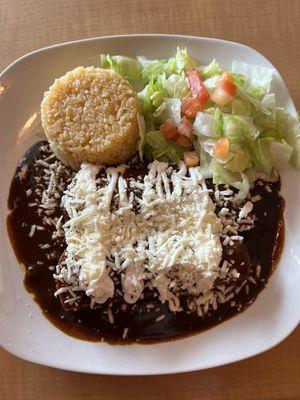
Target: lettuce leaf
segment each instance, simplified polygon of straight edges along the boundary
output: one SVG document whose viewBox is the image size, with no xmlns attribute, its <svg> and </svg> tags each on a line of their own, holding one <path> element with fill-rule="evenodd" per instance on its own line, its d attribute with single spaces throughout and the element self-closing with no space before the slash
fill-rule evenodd
<svg viewBox="0 0 300 400">
<path fill-rule="evenodd" d="M 245 84 L 247 92 L 255 98 L 259 99 L 270 90 L 270 85 L 272 80 L 272 76 L 274 72 L 274 69 L 248 64 L 244 62 L 234 60 L 232 63 L 232 73 L 242 75 L 245 79 Z"/>
<path fill-rule="evenodd" d="M 245 103 L 250 103 L 256 111 L 258 111 L 266 115 L 270 115 L 271 113 L 271 111 L 268 106 L 261 101 L 257 99 L 250 94 L 244 89 L 240 87 L 239 86 L 238 94 L 238 98 L 244 102 Z"/>
<path fill-rule="evenodd" d="M 175 143 L 171 141 L 166 141 L 161 132 L 159 131 L 154 131 L 150 132 L 146 132 L 144 139 L 145 140 L 144 153 L 148 161 L 151 161 L 155 159 L 161 161 L 168 162 L 174 164 L 178 164 L 181 159 L 183 159 L 183 154 L 186 149 L 183 148 Z"/>
<path fill-rule="evenodd" d="M 289 167 L 293 152 L 293 147 L 283 140 L 279 142 L 273 140 L 269 142 L 269 150 L 272 158 L 273 164 L 274 165 L 276 169 L 281 170 L 287 169 Z"/>
<path fill-rule="evenodd" d="M 230 186 L 238 190 L 234 197 L 234 203 L 239 204 L 246 199 L 250 189 L 250 184 L 246 173 L 239 173 L 230 171 L 214 160 L 213 160 L 211 164 L 213 175 L 213 183 L 217 185 L 222 184 L 226 184 L 224 185 Z"/>
<path fill-rule="evenodd" d="M 233 77 L 238 88 L 238 99 L 242 101 L 249 111 L 249 103 L 253 108 L 254 110 L 266 115 L 271 115 L 271 109 L 275 107 L 275 98 L 273 94 L 267 94 L 270 89 L 270 87 L 274 70 L 266 67 L 252 65 L 238 61 L 233 61 L 232 66 Z M 236 112 L 233 113 L 238 114 L 242 114 Z"/>
<path fill-rule="evenodd" d="M 184 74 L 178 75 L 180 74 L 171 74 L 166 80 L 166 78 L 161 80 L 161 83 L 166 91 L 168 96 L 169 97 L 182 99 L 188 95 L 190 91 L 189 86 Z"/>
<path fill-rule="evenodd" d="M 177 46 L 177 51 L 175 57 L 173 57 L 169 58 L 166 64 L 166 68 L 165 69 L 167 74 L 169 75 L 173 73 L 179 74 L 186 69 L 195 67 L 198 63 L 192 58 L 189 55 L 186 48 L 182 49 L 178 47 Z"/>
<path fill-rule="evenodd" d="M 155 79 L 160 75 L 165 72 L 165 67 L 166 61 L 162 60 L 152 60 L 154 61 L 147 60 L 148 62 L 144 61 L 144 68 L 142 68 L 142 74 L 143 78 L 147 81 L 150 81 L 151 79 Z"/>
<path fill-rule="evenodd" d="M 205 179 L 212 178 L 212 173 L 211 164 L 212 158 L 209 152 L 209 146 L 205 147 L 201 145 L 201 143 L 197 137 L 194 141 L 194 146 L 196 151 L 199 156 L 200 162 L 200 166 L 199 168 L 202 175 Z"/>
<path fill-rule="evenodd" d="M 139 138 L 138 149 L 141 160 L 143 160 L 143 154 L 145 138 L 145 132 L 146 130 L 145 121 L 142 115 L 138 113 L 137 116 L 138 128 L 139 134 Z"/>
<path fill-rule="evenodd" d="M 156 124 L 161 124 L 167 120 L 169 119 L 173 121 L 176 125 L 179 125 L 181 118 L 181 103 L 180 99 L 176 98 L 166 98 L 160 106 L 153 114 L 153 119 Z"/>
<path fill-rule="evenodd" d="M 138 97 L 140 109 L 140 112 L 146 117 L 148 117 L 153 114 L 154 108 L 152 101 L 152 97 L 155 92 L 154 90 L 153 83 L 151 82 L 145 86 L 143 90 L 138 93 Z"/>
<path fill-rule="evenodd" d="M 102 54 L 100 56 L 100 64 L 102 68 L 110 69 L 112 70 L 126 79 L 132 81 L 139 81 L 142 77 L 141 72 L 142 70 L 139 63 L 136 59 L 131 58 L 117 55 L 113 56 Z"/>
<path fill-rule="evenodd" d="M 252 162 L 254 163 L 258 170 L 262 171 L 269 175 L 270 175 L 274 166 L 270 151 L 270 138 L 263 138 L 252 142 L 251 145 L 252 149 L 251 154 Z"/>
<path fill-rule="evenodd" d="M 212 92 L 215 87 L 216 87 L 216 83 L 217 81 L 220 77 L 220 75 L 216 75 L 214 76 L 213 76 L 209 78 L 204 80 L 203 83 L 210 92 Z"/>
<path fill-rule="evenodd" d="M 224 166 L 224 167 L 232 172 L 242 173 L 243 172 L 247 169 L 251 167 L 251 159 L 249 153 L 245 151 L 241 150 L 235 154 Z"/>
<path fill-rule="evenodd" d="M 231 111 L 233 115 L 248 115 L 248 116 L 252 114 L 252 110 L 251 103 L 247 101 L 242 101 L 238 99 L 234 99 L 231 103 Z"/>
<path fill-rule="evenodd" d="M 197 62 L 190 57 L 187 52 L 187 49 L 180 49 L 178 46 L 177 51 L 175 56 L 168 59 L 154 60 L 149 60 L 139 55 L 138 60 L 140 66 L 142 70 L 142 75 L 145 80 L 149 81 L 152 79 L 157 79 L 161 74 L 165 74 L 168 77 L 173 74 L 179 74 L 188 68 L 192 68 L 196 66 Z"/>
<path fill-rule="evenodd" d="M 202 75 L 202 80 L 205 80 L 211 78 L 216 75 L 220 75 L 222 72 L 222 70 L 214 58 L 207 66 L 203 68 Z"/>
<path fill-rule="evenodd" d="M 155 79 L 157 80 L 153 79 L 145 86 L 143 90 L 138 93 L 138 97 L 142 114 L 147 118 L 153 114 L 157 108 L 159 108 L 162 104 L 167 98 L 176 98 L 181 99 L 187 96 L 189 92 L 188 84 L 183 76 L 172 74 L 167 79 L 165 73 L 163 73 Z"/>
<path fill-rule="evenodd" d="M 240 144 L 244 144 L 250 140 L 255 140 L 259 136 L 259 132 L 258 128 L 254 125 L 252 117 L 248 116 L 239 116 L 227 114 L 223 114 L 223 126 L 224 136 L 230 139 L 230 143 Z"/>
<path fill-rule="evenodd" d="M 293 152 L 290 161 L 292 166 L 296 168 L 296 169 L 300 169 L 300 123 L 298 119 L 294 117 L 283 108 L 276 108 L 276 130 L 280 133 L 287 143 L 293 148 Z"/>
<path fill-rule="evenodd" d="M 223 116 L 223 115 L 219 108 L 216 108 L 216 109 L 213 116 L 213 125 L 214 135 L 218 138 L 224 136 Z"/>
<path fill-rule="evenodd" d="M 213 122 L 213 117 L 211 114 L 203 112 L 198 112 L 195 119 L 193 126 L 194 132 L 195 134 L 202 135 L 208 137 L 213 137 L 214 135 Z"/>
</svg>

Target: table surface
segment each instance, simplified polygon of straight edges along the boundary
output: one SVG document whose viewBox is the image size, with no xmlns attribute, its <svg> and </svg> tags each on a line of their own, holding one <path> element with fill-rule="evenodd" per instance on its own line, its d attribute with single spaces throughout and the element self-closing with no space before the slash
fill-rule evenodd
<svg viewBox="0 0 300 400">
<path fill-rule="evenodd" d="M 217 0 L 139 0 L 52 0 L 47 2 L 35 0 L 0 0 L 0 70 L 16 58 L 32 50 L 48 45 L 82 38 L 105 35 L 133 33 L 171 33 L 215 37 L 243 43 L 255 48 L 269 58 L 278 69 L 286 83 L 296 104 L 300 105 L 300 0 L 274 0 L 228 0 L 224 2 Z M 300 329 L 294 332 L 282 343 L 272 350 L 251 359 L 223 367 L 192 373 L 160 377 L 108 377 L 66 372 L 36 365 L 20 360 L 0 349 L 0 400 L 71 399 L 146 399 L 158 398 L 162 400 L 167 399 L 238 400 L 300 400 Z"/>
</svg>

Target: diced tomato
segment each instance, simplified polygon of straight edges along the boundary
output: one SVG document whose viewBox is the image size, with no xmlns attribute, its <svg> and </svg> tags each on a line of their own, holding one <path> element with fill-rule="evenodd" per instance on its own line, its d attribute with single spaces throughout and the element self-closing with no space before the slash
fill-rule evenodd
<svg viewBox="0 0 300 400">
<path fill-rule="evenodd" d="M 237 88 L 235 84 L 232 81 L 228 80 L 222 80 L 220 83 L 220 87 L 226 91 L 229 94 L 233 97 L 235 97 L 237 93 Z"/>
<path fill-rule="evenodd" d="M 222 160 L 225 160 L 228 155 L 229 149 L 229 142 L 228 138 L 220 138 L 215 144 L 213 148 L 213 153 L 215 156 L 216 157 Z"/>
<path fill-rule="evenodd" d="M 216 84 L 216 88 L 212 96 L 212 100 L 217 104 L 221 106 L 223 106 L 227 104 L 231 101 L 233 100 L 237 93 L 237 89 L 236 85 L 235 85 L 232 77 L 228 72 L 224 72 L 219 79 Z"/>
<path fill-rule="evenodd" d="M 201 89 L 203 85 L 198 72 L 195 70 L 192 69 L 187 72 L 187 75 L 188 81 L 191 91 L 193 97 L 197 97 L 197 96 Z"/>
<path fill-rule="evenodd" d="M 225 80 L 229 81 L 233 83 L 234 83 L 233 78 L 231 74 L 225 71 L 226 72 L 223 72 L 220 78 L 220 81 Z"/>
<path fill-rule="evenodd" d="M 201 80 L 198 71 L 194 70 L 189 70 L 187 74 L 187 76 L 192 95 L 193 97 L 198 99 L 200 103 L 205 104 L 210 98 L 210 94 L 209 92 Z"/>
<path fill-rule="evenodd" d="M 177 125 L 173 122 L 174 121 L 168 120 L 160 126 L 160 130 L 163 134 L 165 139 L 168 140 L 169 140 L 173 138 L 178 134 L 177 129 Z"/>
<path fill-rule="evenodd" d="M 221 87 L 219 85 L 214 91 L 213 96 L 212 94 L 212 99 L 216 104 L 220 106 L 224 106 L 233 100 L 234 97 L 232 96 L 226 91 Z"/>
<path fill-rule="evenodd" d="M 193 124 L 185 117 L 183 117 L 180 122 L 180 124 L 177 129 L 177 132 L 181 135 L 183 135 L 189 138 L 191 137 L 192 132 L 193 128 Z"/>
<path fill-rule="evenodd" d="M 209 101 L 211 97 L 209 92 L 205 86 L 206 85 L 202 84 L 202 87 L 197 97 L 202 104 L 204 104 Z"/>
<path fill-rule="evenodd" d="M 177 144 L 185 148 L 190 148 L 192 146 L 192 142 L 191 139 L 186 136 L 182 135 L 177 135 L 174 139 Z"/>
<path fill-rule="evenodd" d="M 199 98 L 188 97 L 184 99 L 181 104 L 181 112 L 188 118 L 195 118 L 198 111 L 201 111 L 203 108 L 203 104 L 197 99 Z"/>
<path fill-rule="evenodd" d="M 195 153 L 197 152 L 191 151 L 193 152 L 184 152 L 184 161 L 185 165 L 189 168 L 190 167 L 194 167 L 199 165 L 199 160 L 200 162 L 199 156 Z"/>
</svg>

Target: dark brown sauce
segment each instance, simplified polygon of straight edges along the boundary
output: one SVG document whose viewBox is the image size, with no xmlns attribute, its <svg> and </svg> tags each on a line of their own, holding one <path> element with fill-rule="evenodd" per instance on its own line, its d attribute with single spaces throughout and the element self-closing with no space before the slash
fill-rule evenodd
<svg viewBox="0 0 300 400">
<path fill-rule="evenodd" d="M 54 297 L 55 283 L 50 266 L 55 266 L 65 247 L 64 239 L 60 239 L 53 243 L 50 239 L 54 228 L 37 231 L 31 239 L 29 235 L 31 224 L 41 225 L 41 217 L 37 215 L 36 208 L 27 206 L 30 201 L 25 192 L 36 184 L 33 178 L 34 172 L 35 158 L 40 158 L 41 148 L 47 142 L 39 142 L 28 151 L 18 167 L 12 182 L 8 202 L 9 208 L 12 210 L 7 219 L 8 230 L 12 244 L 19 262 L 25 266 L 26 273 L 24 283 L 27 290 L 33 294 L 35 300 L 40 306 L 44 314 L 57 328 L 70 335 L 84 340 L 97 341 L 104 340 L 111 343 L 127 343 L 134 342 L 151 343 L 162 340 L 166 340 L 198 333 L 234 316 L 250 305 L 265 286 L 276 265 L 279 260 L 284 240 L 284 222 L 283 218 L 284 200 L 279 194 L 280 182 L 269 184 L 270 191 L 257 183 L 251 192 L 252 196 L 259 195 L 263 198 L 254 204 L 254 213 L 257 219 L 254 229 L 243 233 L 245 245 L 249 253 L 251 269 L 251 274 L 255 276 L 255 269 L 257 264 L 261 265 L 261 273 L 255 284 L 248 282 L 234 298 L 235 306 L 230 301 L 220 305 L 216 311 L 209 312 L 205 317 L 200 317 L 195 313 L 171 312 L 166 304 L 162 304 L 157 297 L 153 297 L 153 292 L 145 291 L 144 298 L 139 300 L 135 305 L 128 306 L 126 311 L 122 311 L 119 306 L 121 301 L 116 298 L 111 304 L 114 320 L 114 324 L 110 323 L 106 313 L 107 305 L 92 310 L 88 308 L 77 311 L 67 311 L 62 307 L 59 299 Z M 51 242 L 51 248 L 44 250 L 39 247 L 39 244 Z M 122 339 L 124 328 L 129 328 L 126 340 Z M 59 216 L 63 210 L 58 208 L 53 215 Z M 165 315 L 164 320 L 155 321 L 160 315 Z M 146 308 L 148 303 L 154 304 L 152 309 Z"/>
</svg>

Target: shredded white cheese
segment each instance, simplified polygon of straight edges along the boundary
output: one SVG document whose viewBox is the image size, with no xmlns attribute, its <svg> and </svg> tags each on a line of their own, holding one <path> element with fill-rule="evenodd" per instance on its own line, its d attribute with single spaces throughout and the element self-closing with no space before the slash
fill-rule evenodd
<svg viewBox="0 0 300 400">
<path fill-rule="evenodd" d="M 168 301 L 170 309 L 175 311 L 180 308 L 177 290 L 185 290 L 188 294 L 208 296 L 213 285 L 219 274 L 219 266 L 222 255 L 222 247 L 219 236 L 222 226 L 214 211 L 214 205 L 198 168 L 190 168 L 188 174 L 185 165 L 181 164 L 179 171 L 172 170 L 166 163 L 155 161 L 149 165 L 149 171 L 141 182 L 136 182 L 141 190 L 141 197 L 134 197 L 141 207 L 137 214 L 133 207 L 133 193 L 127 194 L 127 182 L 122 176 L 125 167 L 111 168 L 106 169 L 107 181 L 105 186 L 97 187 L 96 178 L 99 168 L 89 164 L 83 164 L 65 193 L 62 202 L 70 219 L 63 227 L 67 245 L 65 267 L 60 270 L 58 276 L 71 286 L 78 285 L 93 299 L 93 303 L 103 303 L 114 294 L 114 283 L 110 276 L 111 269 L 122 274 L 122 288 L 126 302 L 133 303 L 137 301 L 143 290 L 145 281 L 150 281 L 158 291 L 162 302 Z M 114 200 L 118 198 L 118 207 L 111 207 Z"/>
</svg>

